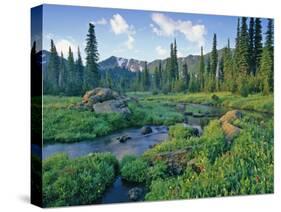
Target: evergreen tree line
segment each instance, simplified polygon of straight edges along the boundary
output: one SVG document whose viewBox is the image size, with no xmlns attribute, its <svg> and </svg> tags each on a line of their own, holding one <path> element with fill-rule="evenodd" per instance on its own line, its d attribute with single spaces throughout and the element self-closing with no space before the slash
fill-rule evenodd
<svg viewBox="0 0 281 212">
<path fill-rule="evenodd" d="M 265 96 L 273 92 L 273 60 L 274 45 L 273 38 L 273 19 L 268 19 L 267 27 L 265 35 L 265 42 L 263 42 L 262 27 L 260 18 L 249 18 L 244 17 L 238 18 L 237 27 L 237 33 L 235 43 L 235 48 L 230 48 L 230 40 L 228 39 L 227 44 L 223 49 L 220 57 L 217 48 L 217 34 L 213 35 L 212 50 L 210 54 L 204 56 L 203 47 L 201 47 L 201 51 L 198 70 L 193 73 L 188 70 L 188 65 L 184 62 L 180 73 L 179 70 L 177 56 L 177 50 L 176 39 L 170 46 L 170 56 L 167 60 L 166 67 L 163 69 L 161 61 L 154 71 L 150 77 L 146 64 L 143 72 L 138 72 L 135 85 L 136 89 L 145 91 L 152 90 L 167 92 L 203 92 L 230 91 L 245 96 L 252 93 L 262 92 Z"/>
<path fill-rule="evenodd" d="M 98 63 L 99 56 L 97 48 L 97 44 L 94 25 L 90 23 L 86 40 L 86 46 L 85 50 L 86 54 L 86 63 L 84 67 L 79 46 L 77 52 L 77 58 L 75 61 L 74 58 L 73 52 L 70 46 L 66 60 L 61 52 L 59 57 L 55 44 L 53 40 L 51 40 L 50 55 L 49 59 L 46 73 L 44 73 L 44 81 L 43 90 L 45 94 L 53 94 L 76 95 L 81 95 L 87 90 L 97 87 L 100 83 L 100 75 L 98 69 Z"/>
<path fill-rule="evenodd" d="M 179 69 L 176 40 L 170 44 L 170 56 L 166 61 L 165 67 L 160 61 L 153 71 L 149 69 L 146 61 L 142 71 L 131 74 L 126 73 L 116 77 L 114 71 L 107 70 L 103 73 L 99 71 L 98 63 L 99 55 L 98 53 L 94 25 L 90 23 L 86 41 L 86 63 L 84 67 L 83 64 L 79 47 L 77 51 L 78 53 L 77 60 L 74 60 L 72 49 L 70 47 L 66 61 L 62 52 L 59 58 L 53 39 L 51 41 L 50 56 L 47 73 L 44 77 L 44 93 L 53 94 L 61 93 L 65 95 L 81 95 L 87 90 L 100 86 L 108 87 L 122 91 L 154 91 L 167 93 L 170 92 L 204 92 L 229 91 L 245 96 L 251 93 L 262 92 L 265 96 L 273 92 L 273 69 L 274 53 L 273 19 L 268 19 L 267 27 L 263 43 L 262 26 L 260 18 L 249 18 L 243 17 L 238 19 L 237 24 L 237 31 L 235 43 L 235 47 L 231 49 L 229 38 L 227 44 L 219 55 L 217 48 L 217 35 L 213 34 L 212 50 L 210 54 L 204 55 L 203 46 L 201 49 L 198 70 L 191 72 L 188 67 L 187 63 L 183 63 L 181 69 Z"/>
</svg>

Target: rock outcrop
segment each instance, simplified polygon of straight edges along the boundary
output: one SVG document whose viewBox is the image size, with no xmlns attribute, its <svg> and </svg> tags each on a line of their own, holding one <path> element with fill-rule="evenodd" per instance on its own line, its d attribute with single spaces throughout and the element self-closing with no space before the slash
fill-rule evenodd
<svg viewBox="0 0 281 212">
<path fill-rule="evenodd" d="M 123 135 L 121 136 L 116 138 L 117 141 L 121 143 L 125 143 L 127 140 L 131 139 L 131 137 L 127 135 Z"/>
<path fill-rule="evenodd" d="M 83 97 L 83 101 L 79 105 L 79 107 L 87 108 L 97 113 L 120 113 L 125 115 L 129 115 L 131 112 L 128 107 L 127 104 L 128 98 L 119 94 L 111 89 L 107 88 L 96 88 L 94 89 L 86 92 L 86 93 Z"/>
<path fill-rule="evenodd" d="M 221 125 L 225 135 L 226 139 L 230 142 L 232 141 L 234 137 L 235 137 L 240 133 L 241 129 L 233 125 L 232 122 L 237 119 L 241 119 L 242 117 L 242 112 L 237 110 L 231 110 L 233 111 L 229 111 L 224 115 L 220 118 Z"/>
</svg>

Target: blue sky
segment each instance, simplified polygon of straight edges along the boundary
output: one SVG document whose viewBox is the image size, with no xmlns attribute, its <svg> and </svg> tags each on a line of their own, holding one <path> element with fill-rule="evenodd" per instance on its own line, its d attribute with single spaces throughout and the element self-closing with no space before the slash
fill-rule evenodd
<svg viewBox="0 0 281 212">
<path fill-rule="evenodd" d="M 169 54 L 169 44 L 176 38 L 178 46 L 178 56 L 186 56 L 190 54 L 199 54 L 201 44 L 204 48 L 204 53 L 210 52 L 212 43 L 213 34 L 217 33 L 218 49 L 225 46 L 229 37 L 233 48 L 236 34 L 237 17 L 194 14 L 130 10 L 87 7 L 48 5 L 44 5 L 43 14 L 43 49 L 49 50 L 50 46 L 50 39 L 54 40 L 58 51 L 62 51 L 66 58 L 68 46 L 71 46 L 76 56 L 78 46 L 80 47 L 82 55 L 84 58 L 85 40 L 90 21 L 95 24 L 96 35 L 98 44 L 98 49 L 101 61 L 113 55 L 120 57 L 131 58 L 149 61 L 166 58 Z M 267 19 L 262 19 L 263 30 L 266 30 Z"/>
</svg>

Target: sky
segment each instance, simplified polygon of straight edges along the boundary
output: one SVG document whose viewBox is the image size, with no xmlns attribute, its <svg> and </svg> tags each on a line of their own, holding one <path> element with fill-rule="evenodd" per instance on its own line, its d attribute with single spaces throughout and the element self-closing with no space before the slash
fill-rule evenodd
<svg viewBox="0 0 281 212">
<path fill-rule="evenodd" d="M 236 33 L 237 17 L 231 16 L 206 15 L 198 14 L 148 11 L 118 9 L 87 7 L 70 6 L 52 5 L 44 5 L 43 10 L 43 25 L 42 29 L 43 37 L 43 49 L 50 50 L 50 40 L 53 39 L 58 52 L 62 52 L 66 58 L 69 46 L 71 46 L 76 58 L 78 45 L 84 59 L 85 57 L 85 41 L 89 23 L 94 23 L 100 57 L 100 61 L 112 56 L 145 60 L 149 62 L 154 60 L 167 58 L 169 54 L 170 43 L 176 38 L 178 50 L 178 57 L 184 57 L 193 54 L 199 54 L 201 45 L 204 49 L 204 53 L 211 52 L 213 33 L 217 34 L 218 49 L 223 48 L 227 43 L 229 37 L 231 46 L 234 47 Z M 267 20 L 262 18 L 263 31 L 266 31 Z M 35 40 L 37 36 L 33 33 Z"/>
</svg>

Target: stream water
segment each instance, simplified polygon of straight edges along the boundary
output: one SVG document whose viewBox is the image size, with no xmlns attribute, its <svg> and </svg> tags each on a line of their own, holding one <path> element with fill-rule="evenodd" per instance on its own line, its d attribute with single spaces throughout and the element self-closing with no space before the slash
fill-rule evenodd
<svg viewBox="0 0 281 212">
<path fill-rule="evenodd" d="M 152 133 L 142 136 L 140 128 L 132 128 L 113 133 L 109 135 L 97 138 L 93 140 L 64 144 L 59 143 L 44 145 L 43 150 L 43 159 L 45 159 L 56 153 L 63 152 L 67 153 L 71 159 L 73 158 L 85 155 L 94 152 L 110 152 L 116 156 L 118 160 L 122 159 L 124 155 L 135 155 L 139 156 L 154 145 L 162 142 L 168 138 L 168 127 L 164 126 L 150 126 L 152 129 Z M 221 116 L 224 111 L 223 109 L 218 108 L 205 105 L 193 104 L 186 104 L 184 108 L 196 108 L 196 115 L 189 113 L 185 113 L 184 125 L 197 128 L 201 134 L 204 126 L 212 119 Z M 129 202 L 128 195 L 128 191 L 135 186 L 145 188 L 140 185 L 133 184 L 123 181 L 120 176 L 117 176 L 113 184 L 105 193 L 103 197 L 100 201 L 100 203 L 112 203 Z M 116 139 L 125 134 L 131 138 L 122 144 Z M 198 117 L 198 113 L 204 113 L 204 116 Z M 184 109 L 183 113 L 187 111 Z"/>
</svg>

